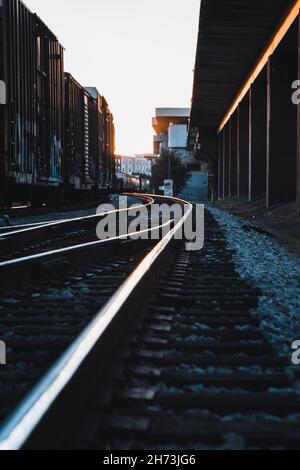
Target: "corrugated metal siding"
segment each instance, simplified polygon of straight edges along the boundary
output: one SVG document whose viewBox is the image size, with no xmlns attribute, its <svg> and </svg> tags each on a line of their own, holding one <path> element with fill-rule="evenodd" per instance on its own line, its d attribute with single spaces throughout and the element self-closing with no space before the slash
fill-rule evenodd
<svg viewBox="0 0 300 470">
<path fill-rule="evenodd" d="M 65 130 L 64 167 L 64 173 L 66 178 L 66 182 L 74 186 L 75 189 L 80 189 L 82 177 L 82 164 L 84 156 L 84 88 L 69 74 L 65 74 Z"/>
<path fill-rule="evenodd" d="M 90 170 L 95 182 L 95 187 L 99 189 L 105 187 L 105 178 L 106 172 L 104 162 L 105 130 L 105 123 L 104 121 L 105 117 L 103 107 L 104 100 L 103 98 L 96 89 L 88 88 L 90 95 L 89 105 L 90 115 L 90 123 L 89 127 L 90 131 L 89 135 L 90 137 Z"/>
<path fill-rule="evenodd" d="M 99 124 L 98 105 L 96 100 L 89 96 L 88 104 L 89 118 L 89 150 L 88 161 L 87 158 L 85 162 L 86 174 L 86 181 L 92 180 L 96 186 L 97 168 L 100 157 L 99 150 Z"/>
<path fill-rule="evenodd" d="M 57 186 L 61 183 L 69 183 L 76 189 L 105 188 L 112 180 L 113 167 L 114 135 L 113 119 L 105 99 L 93 88 L 85 90 L 70 74 L 64 74 L 64 51 L 55 36 L 37 16 L 29 11 L 20 0 L 0 0 L 0 12 L 5 20 L 0 19 L 0 75 L 7 84 L 8 102 L 6 106 L 0 106 L 0 192 L 6 183 L 14 191 L 14 182 L 18 185 L 30 185 Z M 28 187 L 27 196 L 32 188 Z"/>
<path fill-rule="evenodd" d="M 115 152 L 115 133 L 114 118 L 112 113 L 110 111 L 109 116 L 109 149 L 108 151 L 109 155 L 108 176 L 108 183 L 107 181 L 108 186 L 112 186 L 114 184 L 115 168 L 115 160 L 114 156 Z"/>
<path fill-rule="evenodd" d="M 34 71 L 36 67 L 35 60 L 35 39 L 34 35 L 35 23 L 33 16 L 22 3 L 17 0 L 4 0 L 5 44 L 6 53 L 5 68 L 5 80 L 7 85 L 8 103 L 6 111 L 7 140 L 6 155 L 8 175 L 13 177 L 21 183 L 33 183 L 35 176 L 35 159 L 34 148 L 36 132 L 36 109 L 30 105 L 35 100 L 35 82 Z"/>
<path fill-rule="evenodd" d="M 65 82 L 66 86 L 65 100 L 66 106 L 66 146 L 65 150 L 68 181 L 72 183 L 76 182 L 77 188 L 84 189 L 103 188 L 103 155 L 104 129 L 102 103 L 102 97 L 95 89 L 91 88 L 85 89 L 78 83 L 74 79 L 70 74 L 66 74 Z"/>
<path fill-rule="evenodd" d="M 103 104 L 104 126 L 104 145 L 103 162 L 103 166 L 104 182 L 105 186 L 111 186 L 114 174 L 114 158 L 115 136 L 115 132 L 113 116 L 105 99 L 103 99 Z"/>
</svg>

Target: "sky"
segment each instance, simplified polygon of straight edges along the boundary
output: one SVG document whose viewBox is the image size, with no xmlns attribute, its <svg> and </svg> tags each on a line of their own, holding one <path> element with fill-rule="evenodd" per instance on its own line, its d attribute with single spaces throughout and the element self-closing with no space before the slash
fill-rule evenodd
<svg viewBox="0 0 300 470">
<path fill-rule="evenodd" d="M 190 107 L 191 102 L 200 6 L 200 0 L 24 0 L 25 4 L 40 17 L 57 36 L 65 48 L 65 69 L 69 72 L 84 86 L 95 86 L 101 94 L 105 96 L 115 117 L 117 154 L 129 155 L 140 153 L 151 153 L 153 149 L 153 139 L 152 120 L 156 107 Z"/>
</svg>

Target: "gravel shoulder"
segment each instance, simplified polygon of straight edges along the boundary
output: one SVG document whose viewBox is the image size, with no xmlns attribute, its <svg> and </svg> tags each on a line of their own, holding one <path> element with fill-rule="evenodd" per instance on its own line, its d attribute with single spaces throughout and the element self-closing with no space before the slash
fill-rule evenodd
<svg viewBox="0 0 300 470">
<path fill-rule="evenodd" d="M 265 204 L 265 198 L 260 198 L 248 203 L 247 198 L 227 198 L 216 202 L 215 207 L 226 211 L 233 215 L 235 215 L 247 222 L 250 226 L 267 233 L 276 238 L 294 254 L 300 256 L 300 217 L 296 217 L 296 204 L 292 202 L 278 204 L 266 209 Z"/>
<path fill-rule="evenodd" d="M 216 219 L 225 232 L 229 249 L 233 251 L 236 268 L 242 277 L 250 281 L 252 285 L 261 290 L 258 308 L 252 313 L 259 318 L 263 332 L 276 349 L 280 355 L 291 356 L 291 346 L 294 341 L 300 339 L 300 258 L 277 240 L 266 234 L 249 229 L 244 220 L 229 213 L 214 207 L 208 207 L 208 209 Z"/>
</svg>

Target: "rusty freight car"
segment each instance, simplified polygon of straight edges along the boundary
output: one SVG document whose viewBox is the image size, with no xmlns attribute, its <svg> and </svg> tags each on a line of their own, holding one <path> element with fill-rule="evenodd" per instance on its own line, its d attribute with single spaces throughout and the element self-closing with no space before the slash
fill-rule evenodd
<svg viewBox="0 0 300 470">
<path fill-rule="evenodd" d="M 98 164 L 96 164 L 96 170 L 97 188 L 112 188 L 115 184 L 115 168 L 114 164 L 115 144 L 115 130 L 113 114 L 111 112 L 107 101 L 105 97 L 101 96 L 96 88 L 89 87 L 85 89 L 89 94 L 92 100 L 90 103 L 91 108 L 95 117 L 94 122 L 94 129 L 92 126 L 90 135 L 91 143 L 91 154 L 94 155 L 94 161 L 97 153 Z"/>
<path fill-rule="evenodd" d="M 105 98 L 101 96 L 97 89 L 91 87 L 85 88 L 77 82 L 71 74 L 65 73 L 65 130 L 64 153 L 64 170 L 66 189 L 68 195 L 74 198 L 78 197 L 82 198 L 84 192 L 96 191 L 112 187 L 113 177 L 112 173 L 113 169 L 112 165 L 114 148 L 114 128 L 112 119 Z"/>
<path fill-rule="evenodd" d="M 90 191 L 96 188 L 96 166 L 100 156 L 94 150 L 91 136 L 95 133 L 97 135 L 98 129 L 97 124 L 97 115 L 95 108 L 94 101 L 87 91 L 77 82 L 71 74 L 65 73 L 65 131 L 64 154 L 64 166 L 63 171 L 65 178 L 65 189 L 69 197 L 73 197 L 77 191 L 81 198 L 83 191 Z"/>
<path fill-rule="evenodd" d="M 2 182 L 1 186 L 2 198 L 13 199 L 33 200 L 38 197 L 50 200 L 56 197 L 58 193 L 52 189 L 59 187 L 62 180 L 61 166 L 64 130 L 64 52 L 63 48 L 55 36 L 37 15 L 33 14 L 20 0 L 1 0 L 0 5 L 1 27 L 0 31 L 1 43 L 0 55 L 1 73 L 0 79 L 5 84 L 6 94 L 5 104 L 1 105 L 1 125 L 2 133 L 0 150 Z"/>
<path fill-rule="evenodd" d="M 32 13 L 20 0 L 0 0 L 0 206 L 9 206 L 13 201 L 30 202 L 37 205 L 97 197 L 99 191 L 107 193 L 114 183 L 114 151 L 115 131 L 113 118 L 106 100 L 95 88 L 85 88 L 69 74 L 64 72 L 64 50 L 56 37 L 36 14 Z"/>
</svg>

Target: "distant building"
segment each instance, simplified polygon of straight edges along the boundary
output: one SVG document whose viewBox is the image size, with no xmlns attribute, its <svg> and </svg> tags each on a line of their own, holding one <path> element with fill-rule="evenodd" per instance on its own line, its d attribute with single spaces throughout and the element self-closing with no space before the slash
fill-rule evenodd
<svg viewBox="0 0 300 470">
<path fill-rule="evenodd" d="M 147 176 L 151 177 L 152 175 L 152 168 L 155 162 L 159 159 L 159 155 L 149 154 L 139 154 L 135 155 L 135 173 L 138 174 Z"/>
<path fill-rule="evenodd" d="M 124 188 L 130 182 L 130 186 L 140 186 L 140 189 L 150 189 L 150 182 L 152 174 L 152 168 L 154 163 L 159 157 L 158 155 L 150 154 L 140 154 L 133 156 L 116 156 L 115 162 L 116 168 L 117 177 L 119 181 L 123 181 Z"/>
<path fill-rule="evenodd" d="M 190 108 L 156 108 L 155 116 L 152 120 L 152 125 L 155 132 L 154 139 L 154 154 L 161 154 L 163 149 L 169 148 L 169 144 L 173 142 L 182 146 L 182 148 L 186 148 L 187 144 L 184 137 L 184 133 L 188 126 L 190 113 Z M 169 129 L 173 126 L 177 126 L 173 129 Z"/>
<path fill-rule="evenodd" d="M 121 173 L 123 173 L 132 176 L 135 172 L 135 158 L 130 156 L 122 156 L 121 159 Z"/>
<path fill-rule="evenodd" d="M 138 175 L 151 177 L 152 173 L 153 159 L 154 156 L 142 155 L 136 155 L 134 156 L 116 156 L 116 172 L 123 173 L 129 175 Z"/>
<path fill-rule="evenodd" d="M 208 198 L 209 176 L 207 163 L 194 159 L 194 153 L 187 148 L 188 142 L 188 133 L 190 114 L 190 108 L 157 108 L 155 116 L 152 121 L 153 128 L 155 132 L 153 140 L 154 153 L 161 155 L 166 151 L 173 155 L 179 157 L 186 166 L 190 174 L 190 178 L 185 187 L 179 196 L 186 199 L 194 201 L 204 200 Z"/>
</svg>

